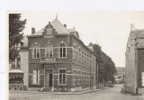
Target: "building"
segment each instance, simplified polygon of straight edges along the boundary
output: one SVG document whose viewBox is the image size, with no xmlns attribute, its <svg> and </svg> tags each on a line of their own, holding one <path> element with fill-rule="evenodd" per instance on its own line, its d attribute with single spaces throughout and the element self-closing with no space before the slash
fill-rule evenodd
<svg viewBox="0 0 144 100">
<path fill-rule="evenodd" d="M 126 53 L 126 62 L 125 79 L 125 89 L 126 91 L 134 94 L 141 93 L 144 91 L 144 30 L 142 29 L 135 29 L 133 25 L 131 27 L 131 31 L 128 39 Z"/>
<path fill-rule="evenodd" d="M 32 34 L 28 36 L 28 42 L 23 44 L 20 54 L 21 56 L 21 69 L 23 70 L 24 74 L 24 85 L 28 87 L 28 89 L 39 89 L 43 88 L 48 90 L 51 91 L 75 91 L 79 90 L 92 88 L 96 88 L 96 58 L 94 55 L 92 50 L 88 47 L 80 40 L 79 35 L 75 28 L 69 29 L 68 29 L 66 24 L 63 25 L 58 19 L 59 18 L 55 18 L 54 20 L 50 22 L 43 28 L 39 31 L 36 31 L 35 28 L 32 28 Z"/>
<path fill-rule="evenodd" d="M 15 60 L 13 61 L 9 60 L 9 89 L 12 90 L 23 90 L 24 89 L 23 80 L 24 72 L 21 70 L 20 65 L 20 56 L 17 56 Z M 16 46 L 14 47 L 18 50 L 20 50 L 20 43 L 16 48 Z"/>
<path fill-rule="evenodd" d="M 113 76 L 115 77 L 115 81 L 118 85 L 119 84 L 124 82 L 125 68 L 123 67 L 116 67 L 117 73 Z"/>
</svg>

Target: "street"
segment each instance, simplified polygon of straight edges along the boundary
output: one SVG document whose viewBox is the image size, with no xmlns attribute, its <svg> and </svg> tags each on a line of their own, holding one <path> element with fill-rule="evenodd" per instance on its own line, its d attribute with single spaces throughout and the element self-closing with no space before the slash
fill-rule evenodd
<svg viewBox="0 0 144 100">
<path fill-rule="evenodd" d="M 124 94 L 120 93 L 121 87 L 121 85 L 115 85 L 115 87 L 111 88 L 104 88 L 106 89 L 96 91 L 88 92 L 80 94 L 61 94 L 49 93 L 47 94 L 43 93 L 45 94 L 41 93 L 26 93 L 20 94 L 16 96 L 15 94 L 15 96 L 11 94 L 10 95 L 10 100 L 144 100 L 144 95 L 134 96 L 133 96 L 129 94 Z M 15 98 L 16 97 L 18 98 Z"/>
</svg>

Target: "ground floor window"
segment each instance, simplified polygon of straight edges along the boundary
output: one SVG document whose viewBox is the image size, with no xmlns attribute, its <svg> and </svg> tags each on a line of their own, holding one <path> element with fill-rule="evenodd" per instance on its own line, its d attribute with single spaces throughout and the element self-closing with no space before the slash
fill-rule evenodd
<svg viewBox="0 0 144 100">
<path fill-rule="evenodd" d="M 59 84 L 61 85 L 65 85 L 66 83 L 66 70 L 64 69 L 60 69 L 59 72 Z"/>
<path fill-rule="evenodd" d="M 40 71 L 37 69 L 33 69 L 32 76 L 32 84 L 35 85 L 39 85 L 40 81 Z"/>
</svg>

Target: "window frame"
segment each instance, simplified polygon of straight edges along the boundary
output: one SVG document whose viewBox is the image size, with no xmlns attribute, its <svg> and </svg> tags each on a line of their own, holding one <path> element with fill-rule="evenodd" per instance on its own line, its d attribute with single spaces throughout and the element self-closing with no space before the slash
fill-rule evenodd
<svg viewBox="0 0 144 100">
<path fill-rule="evenodd" d="M 32 48 L 32 59 L 40 59 L 41 57 L 41 48 L 37 47 L 33 47 L 35 48 Z M 39 55 L 39 56 L 38 57 L 38 55 Z"/>
<path fill-rule="evenodd" d="M 53 58 L 54 54 L 54 52 L 53 54 L 54 50 L 53 47 L 48 47 L 46 48 L 45 49 L 45 58 Z M 52 53 L 52 57 L 50 56 Z"/>
<path fill-rule="evenodd" d="M 58 85 L 64 86 L 67 85 L 67 79 L 66 68 L 60 68 L 58 71 Z M 60 73 L 61 75 L 60 71 L 63 70 L 66 72 L 64 73 L 62 73 L 62 84 L 60 81 Z M 65 82 L 63 82 L 63 74 L 65 74 Z"/>
<path fill-rule="evenodd" d="M 63 41 L 61 41 L 59 49 L 59 58 L 67 58 L 67 49 L 68 49 Z M 65 53 L 65 57 L 64 55 Z"/>
<path fill-rule="evenodd" d="M 33 85 L 40 85 L 40 69 L 36 67 L 34 69 L 33 67 L 32 73 L 32 80 L 30 84 Z M 36 71 L 36 77 L 35 82 L 34 84 L 34 79 L 33 78 L 34 78 L 33 74 L 34 76 L 34 71 Z"/>
</svg>

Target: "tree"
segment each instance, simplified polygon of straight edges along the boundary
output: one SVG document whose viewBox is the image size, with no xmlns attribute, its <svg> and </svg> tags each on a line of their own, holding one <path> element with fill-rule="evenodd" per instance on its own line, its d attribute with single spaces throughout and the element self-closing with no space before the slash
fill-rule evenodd
<svg viewBox="0 0 144 100">
<path fill-rule="evenodd" d="M 104 79 L 103 76 L 103 72 L 104 70 L 103 65 L 102 52 L 101 47 L 97 44 L 93 44 L 94 53 L 96 57 L 96 61 L 98 66 L 99 66 L 98 71 L 98 81 L 97 79 L 98 83 L 100 83 L 98 82 L 102 83 Z"/>
<path fill-rule="evenodd" d="M 99 67 L 98 76 L 98 81 L 101 82 L 104 80 L 105 81 L 110 81 L 114 82 L 114 75 L 116 72 L 115 64 L 114 63 L 110 57 L 104 52 L 102 51 L 100 46 L 97 44 L 93 44 L 93 47 L 96 58 L 96 62 L 97 62 Z"/>
<path fill-rule="evenodd" d="M 103 51 L 102 55 L 103 63 L 104 71 L 104 75 L 103 76 L 105 81 L 110 81 L 114 82 L 115 81 L 114 78 L 114 74 L 117 72 L 116 69 L 115 65 L 111 58 L 105 53 Z"/>
<path fill-rule="evenodd" d="M 21 19 L 21 14 L 9 14 L 9 59 L 10 61 L 14 61 L 18 56 L 19 52 L 17 48 L 22 42 L 21 40 L 23 39 L 23 33 L 22 32 L 25 27 L 26 21 L 26 19 L 22 20 Z"/>
</svg>

